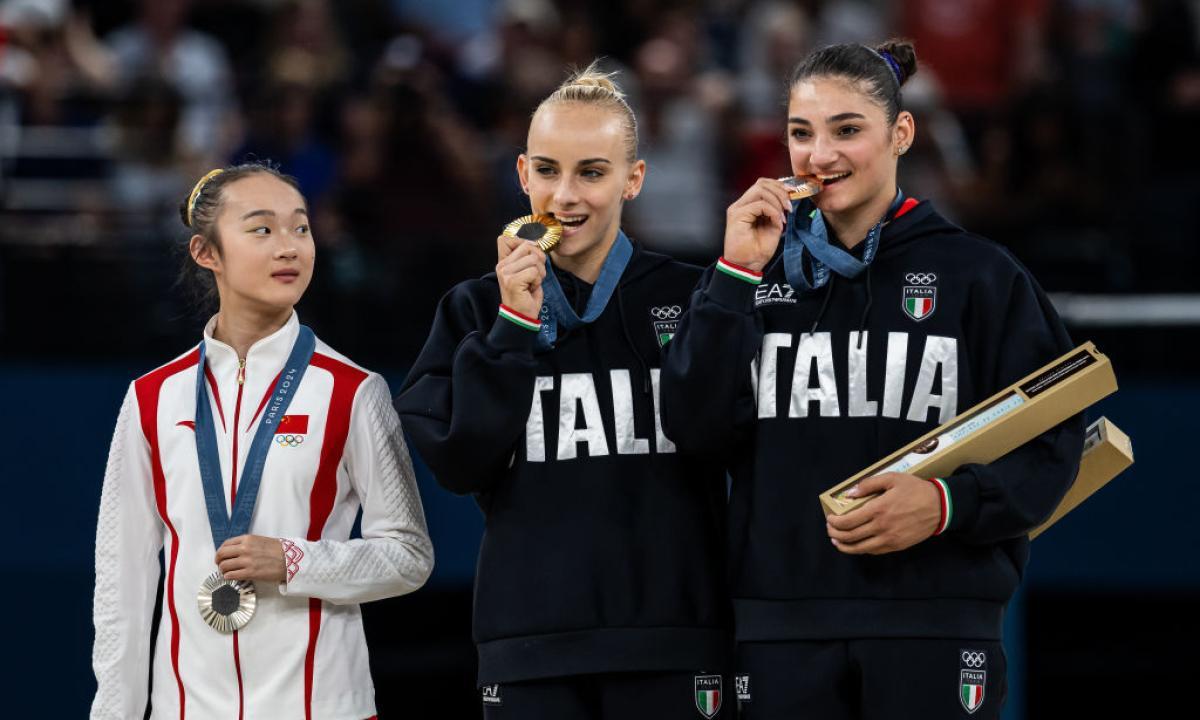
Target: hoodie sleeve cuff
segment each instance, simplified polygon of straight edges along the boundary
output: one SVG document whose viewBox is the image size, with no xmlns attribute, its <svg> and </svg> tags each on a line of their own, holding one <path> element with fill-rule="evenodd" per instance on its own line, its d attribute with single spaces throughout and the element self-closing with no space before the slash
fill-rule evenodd
<svg viewBox="0 0 1200 720">
<path fill-rule="evenodd" d="M 523 351 L 532 352 L 541 327 L 540 322 L 527 316 L 512 310 L 505 305 L 501 304 L 495 321 L 487 337 L 488 344 L 501 351 Z"/>
<path fill-rule="evenodd" d="M 728 262 L 722 257 L 717 262 L 706 290 L 707 297 L 727 308 L 748 313 L 753 311 L 755 295 L 762 280 L 762 274 Z"/>
<path fill-rule="evenodd" d="M 978 512 L 979 499 L 978 482 L 974 474 L 965 468 L 947 478 L 936 478 L 932 481 L 939 486 L 939 492 L 943 495 L 947 512 L 937 534 L 947 533 L 967 528 L 973 524 Z"/>
</svg>

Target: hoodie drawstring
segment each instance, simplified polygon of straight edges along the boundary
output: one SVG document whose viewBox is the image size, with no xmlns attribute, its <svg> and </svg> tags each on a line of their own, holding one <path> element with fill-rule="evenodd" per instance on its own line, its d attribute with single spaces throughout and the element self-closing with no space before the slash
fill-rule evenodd
<svg viewBox="0 0 1200 720">
<path fill-rule="evenodd" d="M 652 386 L 651 374 L 647 362 L 638 350 L 630 334 L 628 325 L 625 321 L 625 312 L 623 303 L 622 286 L 618 285 L 616 292 L 618 310 L 624 337 L 629 347 L 637 358 L 642 370 L 643 382 L 643 390 L 644 394 L 650 394 Z"/>
<path fill-rule="evenodd" d="M 828 282 L 826 284 L 826 293 L 819 311 L 811 326 L 809 333 L 810 335 L 814 334 L 828 306 L 832 293 L 834 282 L 837 276 L 836 273 L 830 273 Z"/>
<path fill-rule="evenodd" d="M 861 318 L 859 327 L 857 349 L 862 350 L 862 343 L 869 312 L 871 308 L 873 300 L 871 284 L 871 272 L 872 264 L 868 264 L 866 271 L 866 281 L 867 301 Z"/>
<path fill-rule="evenodd" d="M 857 349 L 861 350 L 866 325 L 873 302 L 871 279 L 872 265 L 868 264 L 866 270 L 866 283 L 867 301 L 860 319 L 858 332 Z M 836 273 L 832 273 L 826 286 L 826 292 L 819 311 L 811 326 L 809 334 L 814 334 L 828 307 L 831 296 Z"/>
</svg>

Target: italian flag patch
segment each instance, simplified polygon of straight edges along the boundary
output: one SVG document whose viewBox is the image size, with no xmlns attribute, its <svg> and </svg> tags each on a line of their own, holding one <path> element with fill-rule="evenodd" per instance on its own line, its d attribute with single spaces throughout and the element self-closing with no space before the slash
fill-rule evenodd
<svg viewBox="0 0 1200 720">
<path fill-rule="evenodd" d="M 914 321 L 923 321 L 932 315 L 936 308 L 937 288 L 931 284 L 936 281 L 936 276 L 932 273 L 909 273 L 905 279 L 921 284 L 907 285 L 903 287 L 902 306 L 904 313 Z"/>
<path fill-rule="evenodd" d="M 974 713 L 984 704 L 987 673 L 987 651 L 972 649 L 959 649 L 960 670 L 959 699 L 962 707 L 969 715 Z"/>
<path fill-rule="evenodd" d="M 721 675 L 704 675 L 695 677 L 695 704 L 697 709 L 704 718 L 712 718 L 719 712 L 722 700 L 721 685 Z"/>
</svg>

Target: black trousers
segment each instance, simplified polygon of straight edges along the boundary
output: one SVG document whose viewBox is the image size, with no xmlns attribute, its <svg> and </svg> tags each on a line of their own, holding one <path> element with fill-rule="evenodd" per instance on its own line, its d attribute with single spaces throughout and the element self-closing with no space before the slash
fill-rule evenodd
<svg viewBox="0 0 1200 720">
<path fill-rule="evenodd" d="M 484 720 L 666 720 L 733 720 L 736 716 L 736 705 L 730 676 L 700 672 L 675 672 L 655 673 L 632 672 L 584 675 L 484 686 L 481 690 Z"/>
<path fill-rule="evenodd" d="M 759 642 L 738 644 L 735 681 L 741 720 L 940 720 L 952 718 L 999 719 L 1007 691 L 1005 658 L 1001 642 L 958 639 L 860 639 L 835 641 Z"/>
</svg>

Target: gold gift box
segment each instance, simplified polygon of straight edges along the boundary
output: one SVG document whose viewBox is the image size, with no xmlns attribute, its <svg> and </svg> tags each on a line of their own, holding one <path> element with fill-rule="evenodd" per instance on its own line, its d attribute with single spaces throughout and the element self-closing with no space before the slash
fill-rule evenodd
<svg viewBox="0 0 1200 720">
<path fill-rule="evenodd" d="M 1123 471 L 1134 463 L 1131 439 L 1103 416 L 1088 428 L 1078 474 L 1074 482 L 1049 519 L 1029 533 L 1030 540 L 1034 539 Z"/>
<path fill-rule="evenodd" d="M 842 515 L 860 506 L 874 496 L 847 498 L 844 493 L 864 478 L 888 472 L 901 472 L 927 478 L 947 476 L 965 464 L 986 464 L 996 460 L 1117 390 L 1117 382 L 1109 359 L 1088 342 L 1057 359 L 860 472 L 825 491 L 818 497 L 827 514 Z"/>
</svg>

